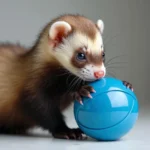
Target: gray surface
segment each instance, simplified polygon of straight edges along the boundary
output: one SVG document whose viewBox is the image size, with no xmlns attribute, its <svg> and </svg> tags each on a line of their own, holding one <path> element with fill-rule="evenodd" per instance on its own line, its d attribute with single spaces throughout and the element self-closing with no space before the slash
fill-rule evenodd
<svg viewBox="0 0 150 150">
<path fill-rule="evenodd" d="M 117 149 L 126 150 L 149 150 L 150 148 L 150 139 L 149 134 L 150 136 L 150 131 L 149 124 L 150 126 L 149 116 L 145 115 L 147 114 L 140 114 L 139 119 L 133 129 L 125 136 L 119 141 L 111 142 L 99 142 L 89 138 L 88 140 L 84 141 L 72 141 L 53 139 L 45 130 L 44 132 L 40 129 L 38 129 L 34 130 L 33 135 L 29 137 L 25 137 L 21 136 L 22 137 L 16 136 L 0 136 L 0 150 L 50 150 L 92 150 L 90 149 L 98 150 L 102 149 L 103 150 L 119 150 Z"/>
<path fill-rule="evenodd" d="M 28 46 L 32 44 L 40 30 L 49 20 L 58 15 L 64 13 L 80 13 L 85 15 L 95 21 L 100 18 L 104 21 L 105 25 L 104 38 L 105 47 L 107 52 L 107 60 L 115 56 L 124 54 L 127 56 L 114 59 L 112 63 L 117 62 L 128 62 L 127 64 L 121 63 L 113 64 L 112 68 L 108 68 L 108 72 L 115 72 L 116 76 L 119 78 L 130 81 L 134 86 L 135 91 L 139 100 L 140 108 L 140 118 L 137 124 L 130 134 L 127 135 L 124 140 L 118 142 L 106 143 L 101 142 L 99 143 L 93 141 L 79 142 L 69 142 L 57 140 L 46 137 L 22 137 L 0 136 L 0 150 L 7 149 L 15 150 L 26 149 L 55 149 L 55 148 L 68 150 L 87 149 L 119 149 L 119 147 L 126 150 L 135 149 L 145 150 L 150 149 L 149 143 L 150 139 L 150 131 L 149 127 L 150 123 L 149 118 L 150 111 L 149 90 L 150 65 L 149 58 L 150 58 L 149 41 L 150 29 L 149 31 L 150 23 L 149 15 L 150 13 L 150 0 L 75 0 L 54 0 L 56 1 L 48 0 L 12 0 L 14 1 L 6 0 L 0 0 L 0 41 L 10 41 L 15 42 L 19 41 L 23 44 Z M 69 109 L 65 113 L 68 115 L 69 125 L 76 125 L 71 114 L 72 110 Z"/>
</svg>

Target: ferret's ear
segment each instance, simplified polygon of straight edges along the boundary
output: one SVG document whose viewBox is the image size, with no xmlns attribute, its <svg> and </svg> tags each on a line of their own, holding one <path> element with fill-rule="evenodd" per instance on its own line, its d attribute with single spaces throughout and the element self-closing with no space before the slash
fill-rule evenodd
<svg viewBox="0 0 150 150">
<path fill-rule="evenodd" d="M 64 21 L 56 21 L 58 22 L 54 22 L 51 26 L 49 30 L 49 36 L 52 41 L 53 45 L 55 46 L 61 42 L 62 42 L 62 39 L 66 37 L 71 31 L 72 29 L 70 24 Z"/>
<path fill-rule="evenodd" d="M 97 22 L 97 26 L 99 29 L 101 33 L 102 34 L 103 34 L 104 28 L 104 22 L 103 21 L 99 19 Z"/>
</svg>

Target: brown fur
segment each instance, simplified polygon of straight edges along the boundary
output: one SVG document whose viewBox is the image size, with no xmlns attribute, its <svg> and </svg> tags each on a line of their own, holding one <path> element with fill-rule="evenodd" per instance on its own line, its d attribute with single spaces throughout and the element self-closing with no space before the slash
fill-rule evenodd
<svg viewBox="0 0 150 150">
<path fill-rule="evenodd" d="M 87 63 L 86 59 L 85 61 L 78 61 L 76 58 L 78 53 L 82 53 L 85 54 L 86 52 L 82 49 L 84 48 L 79 48 L 79 49 L 75 51 L 72 57 L 71 61 L 74 66 L 78 68 L 83 68 Z"/>
<path fill-rule="evenodd" d="M 24 85 L 25 79 L 26 81 L 27 72 L 26 68 L 27 66 L 26 62 L 22 62 L 26 60 L 20 60 L 21 56 L 22 56 L 26 53 L 27 49 L 24 48 L 19 45 L 6 44 L 2 44 L 1 46 L 0 44 L 0 124 L 14 125 L 19 126 L 26 125 L 30 124 L 31 126 L 31 121 L 22 114 L 20 109 L 17 104 L 19 100 L 19 93 L 21 93 L 21 91 Z"/>
<path fill-rule="evenodd" d="M 95 25 L 92 21 L 88 19 L 83 16 L 79 15 L 64 15 L 62 16 L 61 16 L 55 19 L 50 23 L 52 23 L 56 21 L 62 20 L 68 22 L 72 27 L 73 28 L 72 33 L 75 31 L 76 32 L 80 32 L 85 34 L 90 38 L 92 39 L 90 40 L 94 40 L 95 38 L 96 33 L 99 29 L 97 28 L 96 23 Z"/>
<path fill-rule="evenodd" d="M 102 52 L 100 52 L 98 56 L 98 54 L 94 54 L 93 56 L 93 54 L 89 54 L 87 53 L 88 60 L 88 64 L 92 64 L 91 63 L 96 66 L 100 66 L 103 62 L 102 56 Z"/>
<path fill-rule="evenodd" d="M 103 61 L 102 55 L 101 51 L 98 56 L 98 54 L 94 54 L 93 56 L 93 54 L 88 52 L 89 51 L 84 51 L 83 48 L 81 48 L 75 51 L 73 56 L 72 57 L 71 61 L 74 66 L 78 68 L 82 68 L 87 64 L 91 64 L 99 66 L 101 65 Z M 86 54 L 86 60 L 84 61 L 78 61 L 76 58 L 76 57 L 78 53 L 81 53 Z"/>
<path fill-rule="evenodd" d="M 1 44 L 0 47 L 0 125 L 4 124 L 8 126 L 24 126 L 26 129 L 33 126 L 37 124 L 29 117 L 27 117 L 21 109 L 19 104 L 21 100 L 20 98 L 22 90 L 26 87 L 34 96 L 35 92 L 34 90 L 37 85 L 40 81 L 46 74 L 47 67 L 52 69 L 58 67 L 60 65 L 50 54 L 47 50 L 49 40 L 48 33 L 49 28 L 52 23 L 57 20 L 62 20 L 66 21 L 71 24 L 73 28 L 73 32 L 83 32 L 89 37 L 94 40 L 95 34 L 97 29 L 95 24 L 81 16 L 77 15 L 72 15 L 70 16 L 66 15 L 58 18 L 49 23 L 42 31 L 39 36 L 33 47 L 30 49 L 25 48 L 19 45 L 7 44 Z M 70 101 L 66 102 L 64 98 L 64 101 L 59 105 L 62 110 L 66 108 L 70 103 Z M 77 65 L 79 67 L 83 67 L 83 63 L 82 66 Z M 80 24 L 77 23 L 80 22 Z"/>
</svg>

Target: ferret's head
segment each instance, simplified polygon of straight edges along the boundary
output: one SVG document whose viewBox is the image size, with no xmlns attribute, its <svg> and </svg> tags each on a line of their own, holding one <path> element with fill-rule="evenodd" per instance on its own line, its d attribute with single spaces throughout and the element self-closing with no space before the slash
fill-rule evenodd
<svg viewBox="0 0 150 150">
<path fill-rule="evenodd" d="M 92 81 L 96 80 L 105 76 L 106 72 L 106 70 L 104 64 L 105 55 L 104 51 L 104 47 L 102 38 L 102 34 L 104 29 L 104 24 L 102 20 L 98 20 L 97 23 L 94 23 L 90 20 L 82 16 L 78 16 L 68 15 L 67 16 L 63 16 L 56 20 L 52 23 L 49 29 L 49 44 L 51 53 L 63 67 L 73 74 L 77 76 L 86 81 Z"/>
</svg>

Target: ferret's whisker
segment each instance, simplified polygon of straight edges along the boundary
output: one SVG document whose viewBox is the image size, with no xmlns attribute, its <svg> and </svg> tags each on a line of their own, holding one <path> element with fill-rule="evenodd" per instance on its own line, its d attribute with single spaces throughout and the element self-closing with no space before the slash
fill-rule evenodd
<svg viewBox="0 0 150 150">
<path fill-rule="evenodd" d="M 125 55 L 117 55 L 119 56 L 115 56 L 113 57 L 107 61 L 106 61 L 105 65 L 106 65 L 110 62 L 116 58 L 123 56 L 127 56 Z"/>
<path fill-rule="evenodd" d="M 113 36 L 107 35 L 107 36 L 103 38 L 105 45 L 107 45 L 107 43 L 112 41 L 113 40 L 115 39 L 113 38 L 117 38 L 115 37 L 120 36 L 120 32 L 119 34 L 117 34 Z"/>
<path fill-rule="evenodd" d="M 77 77 L 74 77 L 71 82 L 70 82 L 68 86 L 70 86 L 74 81 Z"/>
<path fill-rule="evenodd" d="M 67 86 L 69 87 L 66 93 L 67 94 L 70 92 L 71 86 Z M 74 80 L 76 77 L 73 78 L 73 79 Z M 69 85 L 70 85 L 70 84 L 69 83 Z"/>
<path fill-rule="evenodd" d="M 80 79 L 79 76 L 75 83 L 76 86 L 74 87 L 77 88 L 77 86 L 80 82 Z"/>
<path fill-rule="evenodd" d="M 110 70 L 110 68 L 107 73 L 113 75 L 115 78 L 116 76 L 116 72 L 115 74 L 114 70 Z M 113 67 L 112 69 L 114 69 Z"/>
<path fill-rule="evenodd" d="M 80 88 L 78 87 L 82 84 L 83 80 L 79 78 L 80 80 L 79 79 L 79 84 L 77 88 Z"/>
<path fill-rule="evenodd" d="M 114 64 L 127 64 L 129 62 L 113 62 L 111 63 L 107 63 L 106 65 L 108 66 Z"/>
<path fill-rule="evenodd" d="M 74 77 L 68 86 L 69 87 L 68 92 L 72 89 L 72 85 L 73 86 L 75 82 L 78 77 L 76 77 L 78 76 Z"/>
<path fill-rule="evenodd" d="M 115 76 L 110 73 L 105 76 L 107 77 L 112 77 L 117 78 Z"/>
<path fill-rule="evenodd" d="M 110 36 L 109 34 L 104 37 L 103 38 L 104 44 L 107 46 L 109 44 L 115 39 L 119 36 L 123 35 L 125 32 L 126 31 L 122 31 L 118 33 L 117 33 L 114 35 Z M 108 44 L 108 42 L 109 42 L 109 43 Z"/>
<path fill-rule="evenodd" d="M 58 76 L 62 76 L 70 74 L 69 72 L 67 73 L 68 72 L 57 75 Z"/>
<path fill-rule="evenodd" d="M 80 86 L 81 85 L 82 79 L 78 77 L 77 82 L 76 88 L 77 90 Z"/>
<path fill-rule="evenodd" d="M 82 81 L 79 77 L 77 80 L 77 83 L 75 88 L 78 89 L 79 88 Z"/>
<path fill-rule="evenodd" d="M 74 77 L 76 78 L 72 79 L 76 81 L 72 82 L 72 86 L 71 84 L 69 91 L 73 89 L 76 84 L 78 80 L 78 77 Z"/>
<path fill-rule="evenodd" d="M 106 76 L 109 75 L 116 78 L 116 77 L 112 72 L 111 74 L 110 72 L 106 74 Z"/>
<path fill-rule="evenodd" d="M 66 82 L 66 84 L 68 84 L 69 78 L 73 75 L 71 74 L 67 77 Z"/>
<path fill-rule="evenodd" d="M 124 66 L 109 66 L 105 68 L 108 69 L 115 69 L 120 68 L 124 69 L 126 67 Z"/>
</svg>

